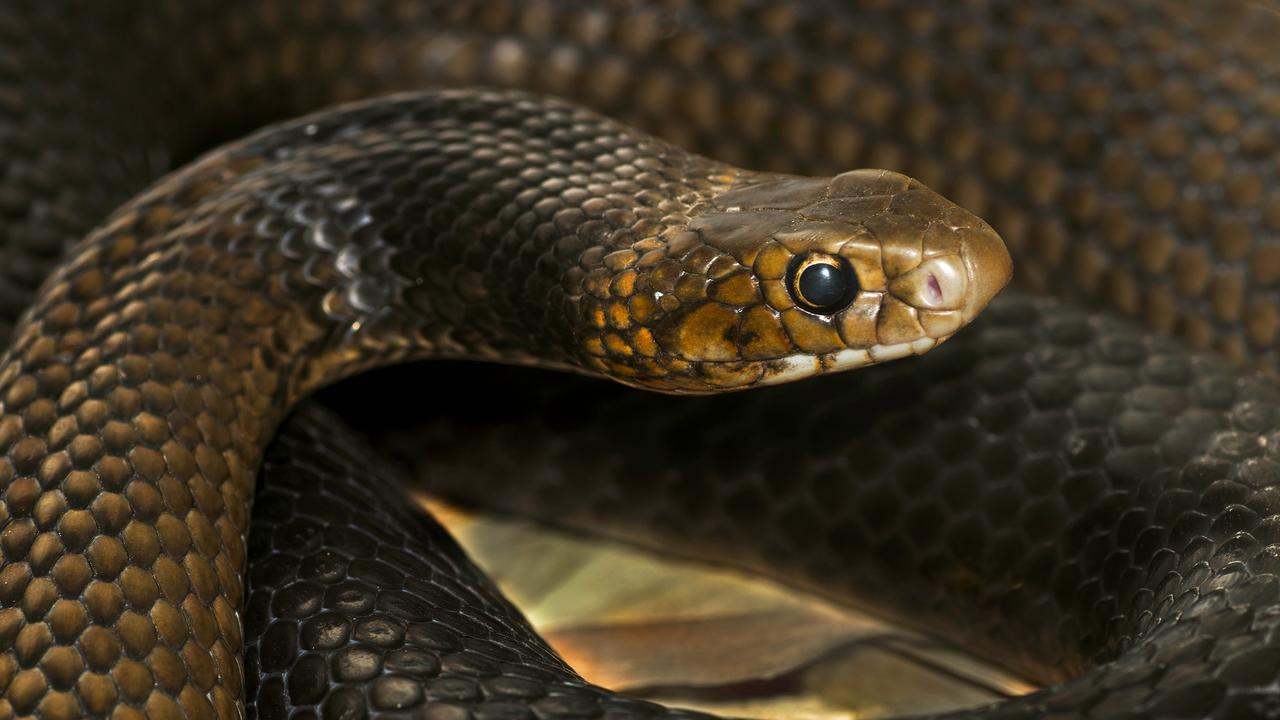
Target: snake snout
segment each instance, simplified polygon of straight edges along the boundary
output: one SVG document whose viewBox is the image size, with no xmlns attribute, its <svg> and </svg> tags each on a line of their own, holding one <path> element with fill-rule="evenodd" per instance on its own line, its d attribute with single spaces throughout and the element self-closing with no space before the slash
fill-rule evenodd
<svg viewBox="0 0 1280 720">
<path fill-rule="evenodd" d="M 941 341 L 974 319 L 1010 280 L 1012 275 L 1012 259 L 1001 237 L 984 221 L 913 180 L 908 189 L 894 198 L 886 213 L 865 223 L 880 243 L 890 302 L 908 307 L 926 336 Z"/>
<path fill-rule="evenodd" d="M 978 221 L 978 226 L 963 231 L 964 240 L 961 255 L 964 261 L 968 290 L 961 310 L 964 322 L 970 321 L 1011 281 L 1013 272 L 1013 264 L 1011 256 L 1001 237 L 986 223 Z"/>
<path fill-rule="evenodd" d="M 1001 238 L 990 227 L 982 227 L 953 229 L 963 237 L 957 250 L 928 256 L 917 266 L 889 280 L 888 288 L 891 295 L 916 310 L 926 331 L 933 337 L 944 337 L 959 325 L 971 321 L 1010 280 L 1012 275 L 1012 260 Z M 949 322 L 935 322 L 945 317 Z"/>
</svg>

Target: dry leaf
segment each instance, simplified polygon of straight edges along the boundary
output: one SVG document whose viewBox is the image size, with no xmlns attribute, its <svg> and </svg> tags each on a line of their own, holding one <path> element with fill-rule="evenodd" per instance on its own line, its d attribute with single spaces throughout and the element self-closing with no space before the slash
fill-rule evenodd
<svg viewBox="0 0 1280 720">
<path fill-rule="evenodd" d="M 737 717 L 833 720 L 931 712 L 980 705 L 1035 689 L 1014 677 L 939 644 L 814 597 L 747 574 L 669 558 L 615 543 L 587 539 L 522 521 L 467 513 L 434 500 L 423 500 L 574 668 L 592 682 L 669 704 Z"/>
</svg>

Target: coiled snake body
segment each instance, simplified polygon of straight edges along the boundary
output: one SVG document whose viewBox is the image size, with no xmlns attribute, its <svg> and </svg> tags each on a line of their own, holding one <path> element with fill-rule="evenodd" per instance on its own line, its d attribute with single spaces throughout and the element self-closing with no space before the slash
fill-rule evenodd
<svg viewBox="0 0 1280 720">
<path fill-rule="evenodd" d="M 1275 15 L 1258 5 L 1167 3 L 666 3 L 173 2 L 156 5 L 18 2 L 0 11 L 1 272 L 15 312 L 56 265 L 15 332 L 0 374 L 3 505 L 0 511 L 0 715 L 150 717 L 502 717 L 678 714 L 585 684 L 566 668 L 430 521 L 387 505 L 397 476 L 314 408 L 298 414 L 268 456 L 248 546 L 243 539 L 254 473 L 288 405 L 317 386 L 366 367 L 423 356 L 474 356 L 579 369 L 662 390 L 693 393 L 779 381 L 925 350 L 969 320 L 1008 276 L 1008 259 L 984 223 L 899 174 L 858 172 L 815 181 L 747 172 L 675 150 L 571 106 L 498 91 L 421 92 L 359 103 L 275 127 L 202 158 L 107 216 L 170 164 L 229 132 L 380 91 L 441 84 L 515 85 L 569 96 L 713 156 L 752 167 L 825 174 L 863 166 L 900 168 L 991 220 L 1011 245 L 1023 285 L 1146 318 L 1153 329 L 1273 370 L 1277 266 Z M 1276 715 L 1276 397 L 1275 383 L 1109 316 L 1013 294 L 996 302 L 972 328 L 918 360 L 717 398 L 603 397 L 548 389 L 514 406 L 487 404 L 498 422 L 415 458 L 443 490 L 559 521 L 593 525 L 740 562 L 959 638 L 1052 687 L 968 717 L 1260 717 Z M 527 416 L 557 418 L 558 440 L 544 440 Z"/>
</svg>

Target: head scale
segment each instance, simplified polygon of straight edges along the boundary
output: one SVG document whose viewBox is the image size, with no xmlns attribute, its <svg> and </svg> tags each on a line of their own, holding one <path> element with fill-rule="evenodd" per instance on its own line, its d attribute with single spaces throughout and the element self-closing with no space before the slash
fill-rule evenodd
<svg viewBox="0 0 1280 720">
<path fill-rule="evenodd" d="M 624 285 L 625 297 L 590 305 L 600 335 L 586 338 L 588 367 L 631 384 L 668 392 L 705 393 L 778 383 L 922 353 L 940 344 L 974 318 L 1011 278 L 1012 261 L 1001 239 L 986 223 L 906 176 L 886 171 L 862 169 L 826 179 L 739 172 L 723 190 L 691 206 L 683 222 L 661 229 L 660 243 L 614 276 Z"/>
</svg>

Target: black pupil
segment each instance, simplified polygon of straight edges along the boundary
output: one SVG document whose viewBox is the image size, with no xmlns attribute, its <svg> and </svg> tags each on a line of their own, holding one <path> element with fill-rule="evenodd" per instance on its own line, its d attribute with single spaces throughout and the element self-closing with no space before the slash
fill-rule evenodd
<svg viewBox="0 0 1280 720">
<path fill-rule="evenodd" d="M 816 308 L 826 308 L 839 305 L 848 292 L 848 279 L 840 267 L 826 263 L 816 262 L 803 269 L 798 280 L 798 289 L 802 298 Z"/>
</svg>

